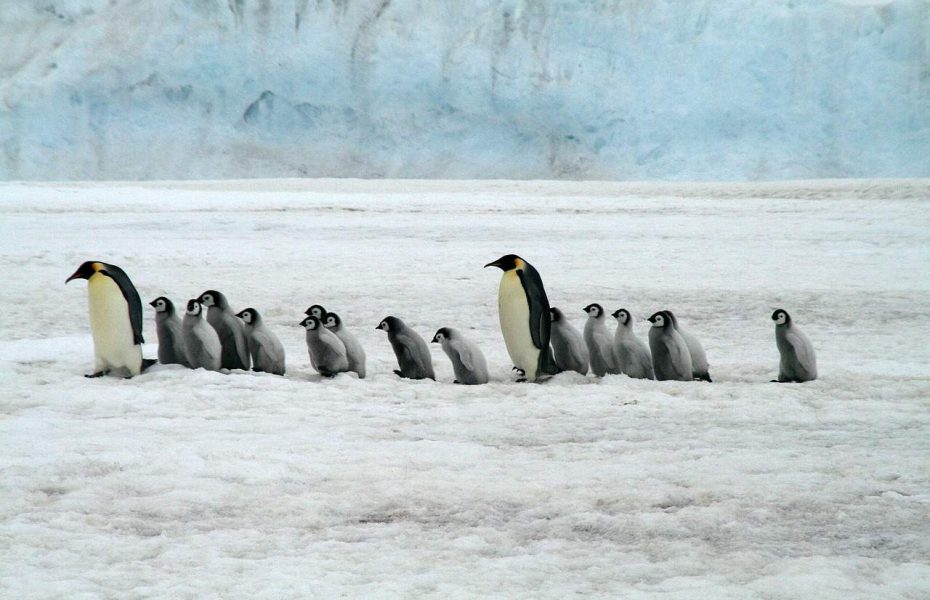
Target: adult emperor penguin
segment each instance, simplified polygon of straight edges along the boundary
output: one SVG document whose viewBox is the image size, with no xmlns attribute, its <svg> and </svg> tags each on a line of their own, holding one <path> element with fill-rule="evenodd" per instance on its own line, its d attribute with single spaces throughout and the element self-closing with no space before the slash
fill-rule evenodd
<svg viewBox="0 0 930 600">
<path fill-rule="evenodd" d="M 201 304 L 208 307 L 207 320 L 216 330 L 222 345 L 222 352 L 221 367 L 228 369 L 239 369 L 248 370 L 250 366 L 250 359 L 244 325 L 235 315 L 231 308 L 225 295 L 215 290 L 209 290 L 202 293 L 198 299 Z"/>
<path fill-rule="evenodd" d="M 260 313 L 255 308 L 247 308 L 235 315 L 244 322 L 253 371 L 270 373 L 284 376 L 286 369 L 284 349 L 278 337 L 266 326 Z"/>
<path fill-rule="evenodd" d="M 647 319 L 652 325 L 649 334 L 649 344 L 651 351 L 655 375 L 657 380 L 693 381 L 691 358 L 686 343 L 664 311 L 659 311 Z"/>
<path fill-rule="evenodd" d="M 189 299 L 182 323 L 182 334 L 187 362 L 188 366 L 193 369 L 202 368 L 208 370 L 217 371 L 221 368 L 222 346 L 220 339 L 216 331 L 203 317 L 203 307 L 197 299 Z"/>
<path fill-rule="evenodd" d="M 396 356 L 400 368 L 394 371 L 399 377 L 414 379 L 431 379 L 435 380 L 435 376 L 429 349 L 422 337 L 409 327 L 400 318 L 389 316 L 383 319 L 376 329 L 385 331 Z"/>
<path fill-rule="evenodd" d="M 363 348 L 357 339 L 344 325 L 338 313 L 326 312 L 323 321 L 324 326 L 335 334 L 343 343 L 346 349 L 349 366 L 348 370 L 356 373 L 360 379 L 365 378 L 366 372 L 366 355 Z"/>
<path fill-rule="evenodd" d="M 348 370 L 348 361 L 344 344 L 334 333 L 325 328 L 320 320 L 314 316 L 308 316 L 300 323 L 306 330 L 306 340 L 312 366 L 321 375 L 325 377 L 333 377 L 337 374 Z"/>
<path fill-rule="evenodd" d="M 588 305 L 583 310 L 589 315 L 584 328 L 584 339 L 590 354 L 590 362 L 592 371 L 597 377 L 602 377 L 606 374 L 620 374 L 613 348 L 613 339 L 606 327 L 606 320 L 605 313 L 601 305 L 594 303 Z"/>
<path fill-rule="evenodd" d="M 551 323 L 549 310 L 550 306 L 541 278 L 534 267 L 517 255 L 508 254 L 486 265 L 500 268 L 503 272 L 499 288 L 498 300 L 500 325 L 508 353 L 516 368 L 524 373 L 527 381 L 540 381 L 558 372 L 550 346 Z"/>
<path fill-rule="evenodd" d="M 551 330 L 551 341 L 555 362 L 559 369 L 575 371 L 583 375 L 587 374 L 589 367 L 589 352 L 581 333 L 568 322 L 560 309 L 553 306 L 550 310 Z"/>
<path fill-rule="evenodd" d="M 158 350 L 158 361 L 163 364 L 175 364 L 186 365 L 186 356 L 184 351 L 181 320 L 176 313 L 175 307 L 172 301 L 166 297 L 161 296 L 149 303 L 156 310 L 156 329 L 159 343 Z"/>
<path fill-rule="evenodd" d="M 795 382 L 799 383 L 815 380 L 817 376 L 816 358 L 813 346 L 808 338 L 794 323 L 790 315 L 784 309 L 776 309 L 771 317 L 775 324 L 775 332 L 776 342 L 780 355 L 780 362 L 778 382 Z"/>
<path fill-rule="evenodd" d="M 486 359 L 478 346 L 466 338 L 456 329 L 444 327 L 436 331 L 432 343 L 439 343 L 452 363 L 455 377 L 454 383 L 466 385 L 488 384 L 489 379 Z"/>
<path fill-rule="evenodd" d="M 655 379 L 653 364 L 650 351 L 646 344 L 635 333 L 633 326 L 633 315 L 626 309 L 622 308 L 615 311 L 612 315 L 618 322 L 614 338 L 614 354 L 620 371 L 632 378 L 643 379 Z"/>
<path fill-rule="evenodd" d="M 705 352 L 700 342 L 694 335 L 680 327 L 678 320 L 672 311 L 666 309 L 665 313 L 684 340 L 688 348 L 692 361 L 692 371 L 693 379 L 712 382 L 709 374 L 707 361 Z"/>
<path fill-rule="evenodd" d="M 115 369 L 125 369 L 132 378 L 157 361 L 143 359 L 141 346 L 144 342 L 142 330 L 142 305 L 138 292 L 125 272 L 117 266 L 98 261 L 86 261 L 64 283 L 77 279 L 86 279 L 88 283 L 88 304 L 95 359 L 94 371 L 86 377 L 100 377 Z"/>
</svg>

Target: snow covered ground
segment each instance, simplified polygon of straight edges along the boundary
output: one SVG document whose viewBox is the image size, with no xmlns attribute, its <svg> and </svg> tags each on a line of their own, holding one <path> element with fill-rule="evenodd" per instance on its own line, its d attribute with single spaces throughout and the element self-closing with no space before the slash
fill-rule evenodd
<svg viewBox="0 0 930 600">
<path fill-rule="evenodd" d="M 287 180 L 201 183 L 0 185 L 0 568 L 0 598 L 564 597 L 821 599 L 930 598 L 930 180 L 721 185 Z M 640 318 L 658 308 L 672 307 L 706 345 L 714 384 L 595 379 L 565 374 L 544 385 L 514 383 L 495 315 L 499 272 L 481 266 L 507 252 L 518 252 L 539 269 L 552 300 L 581 327 L 587 302 L 631 309 Z M 288 350 L 288 376 L 206 373 L 159 365 L 134 380 L 82 378 L 93 362 L 83 282 L 63 282 L 84 259 L 101 259 L 124 267 L 146 301 L 164 293 L 180 302 L 211 287 L 225 292 L 235 308 L 257 307 Z M 460 327 L 485 350 L 495 381 L 484 387 L 453 386 L 451 365 L 432 344 L 439 382 L 397 380 L 387 338 L 373 328 L 387 314 L 399 315 L 426 337 L 442 326 Z M 368 350 L 370 378 L 321 381 L 311 370 L 298 320 L 313 301 L 339 312 Z M 805 385 L 771 385 L 778 359 L 770 313 L 778 305 L 791 311 L 818 349 L 821 380 Z M 145 306 L 146 355 L 156 355 L 153 313 Z"/>
</svg>

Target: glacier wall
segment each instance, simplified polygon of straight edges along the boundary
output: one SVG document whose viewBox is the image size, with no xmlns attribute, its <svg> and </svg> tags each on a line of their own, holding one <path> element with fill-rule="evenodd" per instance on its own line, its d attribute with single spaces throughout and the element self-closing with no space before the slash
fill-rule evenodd
<svg viewBox="0 0 930 600">
<path fill-rule="evenodd" d="M 0 0 L 0 179 L 80 179 L 219 178 L 301 176 L 726 180 L 834 177 L 930 177 L 930 0 L 472 0 Z"/>
</svg>

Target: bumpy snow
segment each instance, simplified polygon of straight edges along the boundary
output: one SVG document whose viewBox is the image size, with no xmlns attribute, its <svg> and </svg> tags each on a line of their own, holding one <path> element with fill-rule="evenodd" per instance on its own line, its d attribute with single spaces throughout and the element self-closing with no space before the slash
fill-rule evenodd
<svg viewBox="0 0 930 600">
<path fill-rule="evenodd" d="M 0 185 L 0 308 L 0 596 L 7 598 L 144 598 L 523 597 L 918 599 L 930 598 L 930 271 L 930 184 L 926 181 L 827 182 L 784 185 L 691 186 L 533 183 L 292 181 L 171 184 Z M 507 252 L 517 252 L 538 267 L 553 301 L 581 328 L 587 302 L 630 309 L 638 318 L 667 306 L 705 343 L 715 383 L 652 382 L 562 374 L 544 385 L 514 383 L 496 318 L 498 272 L 481 266 Z M 122 265 L 147 301 L 164 294 L 180 302 L 211 287 L 225 292 L 235 308 L 258 307 L 288 350 L 288 376 L 210 373 L 160 365 L 132 380 L 81 377 L 93 365 L 83 282 L 63 281 L 86 258 Z M 426 337 L 442 326 L 456 326 L 479 344 L 489 359 L 493 382 L 477 388 L 451 385 L 452 368 L 436 344 L 431 346 L 439 382 L 398 380 L 387 338 L 373 328 L 389 313 L 401 317 Z M 298 320 L 314 301 L 340 313 L 368 350 L 370 379 L 320 380 L 310 368 Z M 778 306 L 788 309 L 818 350 L 821 380 L 805 385 L 773 385 L 778 359 L 770 313 Z M 146 306 L 146 356 L 156 356 L 154 316 Z"/>
<path fill-rule="evenodd" d="M 118 179 L 329 176 L 729 180 L 831 177 L 930 177 L 930 4 L 925 0 L 617 0 L 605 1 L 529 0 L 6 0 L 0 10 L 0 179 Z"/>
</svg>

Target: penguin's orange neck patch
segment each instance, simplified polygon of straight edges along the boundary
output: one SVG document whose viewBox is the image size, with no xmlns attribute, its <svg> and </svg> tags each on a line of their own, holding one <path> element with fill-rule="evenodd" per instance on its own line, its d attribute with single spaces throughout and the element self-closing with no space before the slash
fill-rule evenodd
<svg viewBox="0 0 930 600">
<path fill-rule="evenodd" d="M 514 261 L 515 269 L 522 269 L 525 265 L 524 261 L 518 258 L 517 257 Z"/>
<path fill-rule="evenodd" d="M 103 264 L 98 262 L 94 262 L 93 264 L 92 262 L 92 267 L 95 272 L 98 272 L 104 269 Z"/>
</svg>

